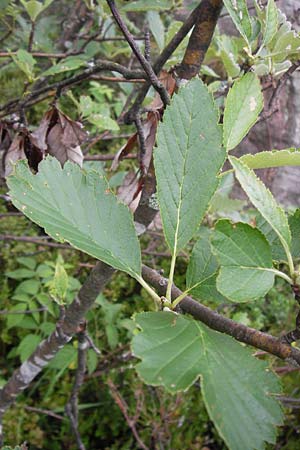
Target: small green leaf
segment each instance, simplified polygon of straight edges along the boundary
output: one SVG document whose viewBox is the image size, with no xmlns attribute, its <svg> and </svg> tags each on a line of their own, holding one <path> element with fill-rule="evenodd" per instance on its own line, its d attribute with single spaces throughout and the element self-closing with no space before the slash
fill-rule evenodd
<svg viewBox="0 0 300 450">
<path fill-rule="evenodd" d="M 234 84 L 230 90 L 226 99 L 224 114 L 224 133 L 223 142 L 226 149 L 230 150 L 236 147 L 246 135 L 250 129 L 256 122 L 263 107 L 263 97 L 259 80 L 257 76 L 253 73 L 249 72 L 237 81 Z"/>
<path fill-rule="evenodd" d="M 25 316 L 25 314 L 21 314 L 20 311 L 26 311 L 27 307 L 27 303 L 19 303 L 10 308 L 10 314 L 7 315 L 7 329 L 9 329 L 20 324 Z M 15 314 L 12 313 L 16 312 L 15 313 Z"/>
<path fill-rule="evenodd" d="M 18 285 L 15 291 L 16 294 L 21 293 L 29 294 L 34 295 L 37 293 L 40 287 L 40 282 L 34 279 L 31 279 L 29 280 L 24 281 Z"/>
<path fill-rule="evenodd" d="M 177 255 L 191 238 L 198 227 L 206 211 L 208 204 L 218 185 L 217 175 L 224 161 L 225 153 L 221 145 L 221 129 L 218 123 L 218 112 L 215 107 L 211 96 L 208 92 L 207 87 L 198 79 L 194 79 L 180 89 L 179 93 L 173 96 L 171 104 L 166 110 L 163 121 L 159 126 L 157 138 L 157 147 L 154 153 L 154 158 L 158 189 L 158 199 L 160 207 L 165 237 L 173 255 Z"/>
<path fill-rule="evenodd" d="M 119 130 L 119 126 L 116 121 L 109 117 L 101 114 L 93 114 L 88 117 L 88 121 L 92 124 L 96 126 L 99 130 L 104 130 L 117 131 Z"/>
<path fill-rule="evenodd" d="M 216 38 L 220 52 L 220 56 L 224 65 L 226 71 L 229 77 L 234 78 L 238 76 L 240 72 L 240 67 L 237 62 L 238 56 L 238 52 L 232 37 L 233 36 L 221 35 Z"/>
<path fill-rule="evenodd" d="M 57 64 L 51 67 L 41 74 L 40 77 L 43 77 L 65 72 L 75 70 L 83 66 L 86 66 L 86 62 L 83 58 L 72 56 L 71 56 L 61 61 Z"/>
<path fill-rule="evenodd" d="M 203 228 L 200 233 L 200 237 L 194 246 L 187 270 L 186 277 L 187 291 L 198 299 L 205 301 L 205 300 L 210 301 L 212 300 L 223 301 L 224 297 L 216 290 L 216 277 L 219 266 L 216 256 L 211 252 L 210 233 L 207 228 Z"/>
<path fill-rule="evenodd" d="M 280 392 L 280 388 L 277 377 L 267 369 L 267 363 L 252 356 L 252 351 L 242 346 L 230 337 L 212 330 L 201 323 L 173 313 L 163 312 L 139 313 L 135 318 L 137 325 L 143 330 L 133 338 L 132 347 L 134 355 L 143 360 L 135 366 L 139 375 L 146 383 L 153 385 L 162 385 L 170 392 L 185 390 L 200 376 L 204 400 L 210 416 L 223 439 L 231 450 L 251 450 L 264 448 L 264 441 L 275 443 L 276 433 L 275 425 L 282 425 L 283 416 L 279 403 L 271 396 Z"/>
<path fill-rule="evenodd" d="M 53 0 L 45 0 L 44 4 L 38 1 L 32 0 L 28 1 L 22 0 L 21 1 L 25 9 L 31 20 L 31 21 L 35 22 L 39 14 L 44 10 L 51 4 Z"/>
<path fill-rule="evenodd" d="M 233 224 L 227 220 L 220 220 L 217 224 L 212 240 L 212 242 L 219 260 L 221 268 L 217 280 L 217 289 L 226 297 L 230 300 L 236 302 L 244 302 L 256 299 L 265 296 L 267 292 L 271 289 L 274 283 L 274 276 L 271 252 L 270 246 L 262 233 L 258 230 L 253 228 L 249 225 L 244 223 Z"/>
<path fill-rule="evenodd" d="M 18 269 L 14 271 L 12 271 L 6 272 L 6 276 L 10 278 L 18 280 L 19 279 L 31 278 L 35 277 L 36 273 L 34 271 L 27 269 L 23 268 L 25 269 Z"/>
<path fill-rule="evenodd" d="M 26 163 L 22 161 L 16 165 L 15 172 L 7 180 L 14 205 L 32 220 L 42 226 L 50 236 L 59 241 L 65 240 L 75 247 L 111 265 L 117 269 L 125 271 L 134 277 L 140 277 L 141 267 L 140 247 L 135 231 L 132 216 L 128 208 L 119 202 L 109 189 L 107 181 L 95 171 L 84 171 L 76 164 L 67 161 L 63 168 L 55 158 L 48 157 L 39 164 L 39 171 L 36 175 L 32 174 Z"/>
<path fill-rule="evenodd" d="M 147 16 L 147 18 L 151 32 L 157 44 L 160 51 L 162 51 L 165 45 L 164 40 L 164 25 L 162 21 L 158 12 L 156 11 L 148 11 Z"/>
<path fill-rule="evenodd" d="M 14 61 L 20 69 L 20 70 L 24 72 L 30 82 L 34 81 L 34 67 L 36 63 L 36 61 L 32 56 L 30 53 L 23 49 L 19 49 L 16 54 L 17 55 L 11 55 Z"/>
<path fill-rule="evenodd" d="M 235 171 L 236 176 L 242 187 L 253 204 L 278 235 L 288 257 L 289 259 L 289 249 L 291 241 L 291 235 L 287 218 L 283 210 L 276 202 L 270 191 L 266 187 L 256 176 L 254 172 L 243 162 L 234 157 L 229 157 L 230 161 Z"/>
<path fill-rule="evenodd" d="M 124 6 L 122 7 L 122 11 L 130 12 L 132 11 L 136 12 L 149 11 L 154 10 L 152 11 L 157 11 L 166 10 L 170 8 L 172 4 L 172 0 L 133 0 L 135 1 L 131 1 Z"/>
<path fill-rule="evenodd" d="M 61 349 L 55 356 L 51 361 L 48 366 L 49 369 L 53 369 L 62 370 L 68 367 L 70 364 L 75 363 L 77 355 L 77 352 L 73 345 L 67 345 Z"/>
<path fill-rule="evenodd" d="M 33 352 L 39 344 L 41 342 L 41 338 L 37 335 L 29 334 L 21 341 L 18 347 L 18 353 L 20 356 L 21 362 L 24 362 Z"/>
<path fill-rule="evenodd" d="M 50 290 L 50 294 L 55 301 L 59 304 L 64 304 L 69 284 L 68 276 L 63 264 L 63 261 L 61 257 L 58 257 L 56 262 L 55 271 L 53 279 L 49 282 Z"/>
<path fill-rule="evenodd" d="M 271 41 L 276 33 L 278 28 L 278 14 L 276 5 L 274 0 L 268 0 L 268 3 L 266 13 L 265 26 L 262 45 L 268 45 Z"/>
<path fill-rule="evenodd" d="M 243 162 L 251 169 L 257 169 L 277 167 L 288 166 L 300 166 L 300 149 L 293 148 L 289 148 L 289 149 L 265 151 L 254 154 L 247 154 L 238 159 Z"/>
<path fill-rule="evenodd" d="M 30 257 L 20 257 L 16 259 L 18 263 L 28 268 L 29 269 L 34 270 L 36 266 L 37 263 L 35 259 Z"/>
<path fill-rule="evenodd" d="M 289 225 L 291 232 L 292 237 L 291 246 L 291 252 L 294 258 L 300 258 L 300 209 L 297 209 L 295 212 L 288 217 Z"/>
<path fill-rule="evenodd" d="M 229 14 L 239 32 L 249 46 L 249 42 L 252 35 L 252 27 L 250 18 L 249 13 L 247 8 L 247 4 L 246 0 L 224 0 L 224 3 Z"/>
</svg>

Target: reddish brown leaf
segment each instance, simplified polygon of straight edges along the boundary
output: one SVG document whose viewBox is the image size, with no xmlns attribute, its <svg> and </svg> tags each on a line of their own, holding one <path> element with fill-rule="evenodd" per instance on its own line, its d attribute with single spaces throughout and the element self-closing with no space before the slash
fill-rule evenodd
<svg viewBox="0 0 300 450">
<path fill-rule="evenodd" d="M 80 123 L 73 120 L 64 114 L 55 107 L 54 107 L 45 114 L 39 126 L 30 136 L 31 141 L 45 153 L 47 153 L 55 157 L 60 161 L 62 165 L 68 160 L 72 161 L 82 166 L 83 160 L 83 156 L 80 145 L 86 138 L 87 136 Z"/>
<path fill-rule="evenodd" d="M 114 171 L 118 168 L 120 162 L 124 157 L 124 156 L 128 155 L 136 144 L 137 142 L 137 133 L 136 133 L 129 137 L 128 141 L 124 144 L 116 154 L 113 161 L 111 166 L 111 170 Z"/>
<path fill-rule="evenodd" d="M 83 156 L 80 145 L 86 138 L 87 136 L 86 132 L 82 129 L 82 125 L 78 122 L 73 121 L 68 117 L 58 110 L 58 118 L 56 123 L 49 131 L 47 136 L 48 152 L 51 155 L 56 157 L 60 161 L 62 165 L 68 160 L 76 163 L 81 166 L 83 162 Z"/>
<path fill-rule="evenodd" d="M 166 89 L 170 96 L 172 96 L 176 88 L 176 82 L 173 76 L 173 74 L 168 72 L 164 70 L 162 70 L 159 75 L 159 79 L 162 83 Z M 164 105 L 159 94 L 156 92 L 154 99 L 150 105 L 151 110 L 158 110 L 163 111 Z"/>
<path fill-rule="evenodd" d="M 5 153 L 4 164 L 4 176 L 6 177 L 11 173 L 13 169 L 13 165 L 19 160 L 24 159 L 26 159 L 26 157 L 24 149 L 24 135 L 20 134 L 17 134 L 14 138 L 6 154 Z"/>
<path fill-rule="evenodd" d="M 56 108 L 53 108 L 46 112 L 41 121 L 40 124 L 36 130 L 32 133 L 31 132 L 30 138 L 33 144 L 39 148 L 40 148 L 43 153 L 46 153 L 47 149 L 47 144 L 46 142 L 47 134 L 53 123 L 56 123 L 58 115 L 57 112 Z"/>
</svg>

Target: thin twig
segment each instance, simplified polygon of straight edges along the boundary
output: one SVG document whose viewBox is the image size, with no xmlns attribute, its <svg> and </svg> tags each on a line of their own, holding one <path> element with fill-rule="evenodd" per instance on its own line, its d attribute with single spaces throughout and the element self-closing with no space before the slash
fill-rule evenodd
<svg viewBox="0 0 300 450">
<path fill-rule="evenodd" d="M 201 13 L 202 7 L 202 1 L 191 13 L 181 27 L 171 40 L 163 50 L 154 63 L 153 69 L 156 74 L 159 73 L 167 61 L 172 55 L 176 49 L 187 35 L 194 25 L 198 17 Z M 127 112 L 124 117 L 124 122 L 128 124 L 133 122 L 140 107 L 151 85 L 150 83 L 145 83 L 138 93 L 134 102 L 130 109 Z"/>
<path fill-rule="evenodd" d="M 24 405 L 24 409 L 31 412 L 35 412 L 39 414 L 43 414 L 54 418 L 63 421 L 67 419 L 61 415 L 58 414 L 53 412 L 54 411 L 38 408 Z"/>
<path fill-rule="evenodd" d="M 297 61 L 285 72 L 279 80 L 275 89 L 274 89 L 269 101 L 268 108 L 268 112 L 275 111 L 273 110 L 278 108 L 278 104 L 277 103 L 280 96 L 280 94 L 285 84 L 290 77 L 300 66 L 300 61 Z"/>
<path fill-rule="evenodd" d="M 2 117 L 19 109 L 20 102 L 22 101 L 23 107 L 27 107 L 30 103 L 31 100 L 37 98 L 43 94 L 47 93 L 50 91 L 57 91 L 57 89 L 62 89 L 78 83 L 88 79 L 95 74 L 102 71 L 115 71 L 122 74 L 125 78 L 132 79 L 142 78 L 146 75 L 141 71 L 135 70 L 131 70 L 126 67 L 114 62 L 101 60 L 98 60 L 93 67 L 89 68 L 78 74 L 66 79 L 51 84 L 47 83 L 48 77 L 45 81 L 46 85 L 29 93 L 24 99 L 19 98 L 12 100 L 4 105 L 0 106 L 1 117 Z"/>
<path fill-rule="evenodd" d="M 167 91 L 161 82 L 158 78 L 151 65 L 147 60 L 138 47 L 126 25 L 118 11 L 115 4 L 114 0 L 107 0 L 108 5 L 120 29 L 138 60 L 146 73 L 148 77 L 150 82 L 154 88 L 160 95 L 163 102 L 165 106 L 170 103 L 170 99 L 169 95 Z"/>
<path fill-rule="evenodd" d="M 85 156 L 84 160 L 87 161 L 109 161 L 114 160 L 114 159 L 116 155 L 112 154 L 108 154 L 104 155 L 93 155 Z M 132 153 L 122 156 L 122 159 L 135 159 L 137 158 L 137 154 L 131 154 Z"/>
<path fill-rule="evenodd" d="M 35 21 L 31 21 L 31 26 L 29 38 L 28 47 L 27 51 L 31 53 L 33 46 L 34 41 L 35 25 Z"/>
<path fill-rule="evenodd" d="M 16 217 L 21 216 L 26 217 L 22 214 L 24 213 L 14 212 L 9 212 L 5 213 L 1 213 L 0 215 L 0 219 L 3 218 L 12 217 Z"/>
<path fill-rule="evenodd" d="M 209 308 L 196 301 L 187 295 L 180 303 L 180 308 L 185 312 L 190 314 L 196 319 L 204 323 L 209 327 L 215 330 L 233 337 L 239 341 L 268 352 L 282 359 L 286 359 L 291 360 L 298 365 L 300 365 L 300 351 L 293 347 L 282 342 L 276 337 L 241 324 L 221 315 Z M 155 288 L 161 295 L 165 295 L 167 287 L 168 280 L 164 278 L 154 270 L 143 265 L 142 274 L 144 279 Z M 183 293 L 173 285 L 172 292 L 172 299 L 176 298 Z"/>
<path fill-rule="evenodd" d="M 1 234 L 0 237 L 0 241 L 17 241 L 31 243 L 42 246 L 44 246 L 56 248 L 60 248 L 72 250 L 76 250 L 74 248 L 69 245 L 62 244 L 51 242 L 47 242 L 43 241 L 42 242 L 41 237 L 34 238 L 36 237 L 18 236 L 5 234 L 5 235 Z M 45 238 L 49 239 L 49 236 Z"/>
<path fill-rule="evenodd" d="M 78 340 L 77 363 L 77 367 L 74 382 L 69 400 L 65 407 L 66 413 L 70 420 L 71 427 L 76 439 L 77 445 L 79 450 L 85 450 L 85 446 L 82 441 L 79 430 L 78 425 L 78 396 L 80 389 L 84 382 L 84 376 L 86 369 L 87 351 L 89 347 L 89 343 L 86 339 L 85 329 L 84 329 L 78 333 Z"/>
<path fill-rule="evenodd" d="M 108 379 L 107 382 L 108 385 L 112 396 L 115 402 L 121 411 L 136 440 L 139 447 L 143 449 L 144 450 L 149 450 L 149 448 L 144 444 L 139 435 L 136 428 L 136 422 L 133 417 L 132 419 L 129 415 L 128 410 L 128 406 L 126 402 L 111 379 Z"/>
</svg>

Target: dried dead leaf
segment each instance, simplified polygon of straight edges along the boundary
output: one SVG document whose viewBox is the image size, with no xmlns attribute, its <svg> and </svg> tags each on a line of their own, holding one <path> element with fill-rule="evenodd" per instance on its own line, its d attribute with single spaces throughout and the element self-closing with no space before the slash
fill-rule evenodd
<svg viewBox="0 0 300 450">
<path fill-rule="evenodd" d="M 15 163 L 19 160 L 26 159 L 26 156 L 24 148 L 24 135 L 20 134 L 17 134 L 14 138 L 4 158 L 4 176 L 7 177 L 13 171 L 13 167 Z"/>
</svg>

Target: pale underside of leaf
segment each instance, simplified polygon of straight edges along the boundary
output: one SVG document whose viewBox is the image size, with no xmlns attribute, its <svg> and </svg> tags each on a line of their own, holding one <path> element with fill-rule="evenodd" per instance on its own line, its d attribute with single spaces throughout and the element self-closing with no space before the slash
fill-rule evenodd
<svg viewBox="0 0 300 450">
<path fill-rule="evenodd" d="M 23 161 L 17 164 L 14 175 L 10 176 L 7 180 L 14 205 L 32 220 L 42 226 L 50 236 L 57 240 L 64 241 L 100 260 L 135 277 L 140 276 L 141 266 L 141 260 L 139 244 L 134 228 L 132 217 L 127 207 L 119 202 L 109 189 L 107 181 L 95 171 L 83 172 L 76 163 L 67 162 L 63 169 L 55 158 L 47 157 L 39 166 L 39 171 L 38 175 L 33 175 Z"/>
<path fill-rule="evenodd" d="M 236 176 L 242 187 L 253 204 L 278 235 L 280 240 L 285 248 L 289 248 L 291 241 L 291 235 L 287 218 L 282 208 L 278 205 L 270 191 L 266 187 L 256 176 L 254 172 L 244 163 L 234 157 L 230 157 L 230 161 L 235 171 Z"/>
<path fill-rule="evenodd" d="M 256 154 L 247 154 L 242 156 L 239 160 L 245 163 L 249 168 L 254 169 L 259 169 L 276 167 L 289 166 L 300 166 L 300 149 L 290 148 L 291 149 L 276 150 L 260 152 Z"/>
<path fill-rule="evenodd" d="M 259 80 L 257 76 L 253 73 L 249 72 L 233 84 L 233 86 L 230 90 L 226 99 L 224 114 L 224 129 L 223 142 L 226 149 L 230 150 L 236 147 L 246 135 L 250 129 L 256 122 L 263 107 L 263 97 Z"/>
</svg>

